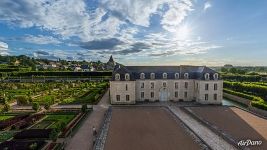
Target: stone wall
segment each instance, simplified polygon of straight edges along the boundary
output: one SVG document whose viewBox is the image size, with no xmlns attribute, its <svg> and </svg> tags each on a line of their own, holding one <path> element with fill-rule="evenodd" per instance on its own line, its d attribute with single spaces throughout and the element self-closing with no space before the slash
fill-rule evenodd
<svg viewBox="0 0 267 150">
<path fill-rule="evenodd" d="M 249 108 L 249 110 L 263 116 L 267 117 L 267 111 L 259 109 L 250 105 Z"/>
<path fill-rule="evenodd" d="M 229 94 L 224 92 L 223 95 L 225 97 L 231 100 L 238 102 L 247 106 L 249 106 L 251 101 L 251 100 L 246 99 L 244 98 Z"/>
</svg>

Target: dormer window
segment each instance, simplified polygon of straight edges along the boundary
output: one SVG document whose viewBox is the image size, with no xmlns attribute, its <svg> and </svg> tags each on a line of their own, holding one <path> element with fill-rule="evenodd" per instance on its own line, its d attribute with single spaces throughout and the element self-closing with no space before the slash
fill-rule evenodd
<svg viewBox="0 0 267 150">
<path fill-rule="evenodd" d="M 125 80 L 128 80 L 126 81 L 130 80 L 130 76 L 127 72 L 125 75 Z"/>
<path fill-rule="evenodd" d="M 189 78 L 189 74 L 187 73 L 185 73 L 184 76 L 185 79 L 188 79 Z"/>
<path fill-rule="evenodd" d="M 155 79 L 155 73 L 151 73 L 150 76 L 151 79 Z"/>
<path fill-rule="evenodd" d="M 167 73 L 163 73 L 163 79 L 167 79 Z"/>
<path fill-rule="evenodd" d="M 116 81 L 120 80 L 120 74 L 115 74 L 115 80 L 118 80 Z"/>
<path fill-rule="evenodd" d="M 218 80 L 219 76 L 218 73 L 216 73 L 213 75 L 214 79 L 214 80 Z"/>
<path fill-rule="evenodd" d="M 210 75 L 211 74 L 207 73 L 205 75 L 205 80 L 209 80 L 210 79 Z"/>
<path fill-rule="evenodd" d="M 179 79 L 179 73 L 175 73 L 175 79 Z"/>
<path fill-rule="evenodd" d="M 145 74 L 143 73 L 140 74 L 140 79 L 145 79 Z"/>
</svg>

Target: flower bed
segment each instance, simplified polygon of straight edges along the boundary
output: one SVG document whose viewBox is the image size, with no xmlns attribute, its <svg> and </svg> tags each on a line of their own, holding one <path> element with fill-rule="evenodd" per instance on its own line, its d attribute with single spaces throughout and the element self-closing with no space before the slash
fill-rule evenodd
<svg viewBox="0 0 267 150">
<path fill-rule="evenodd" d="M 31 141 L 27 140 L 28 141 L 24 141 L 18 140 L 20 141 L 12 140 L 10 141 L 6 141 L 0 144 L 0 148 L 2 149 L 15 150 L 19 150 L 34 149 L 40 149 L 47 143 L 44 141 L 35 140 Z"/>
<path fill-rule="evenodd" d="M 35 122 L 39 120 L 45 116 L 44 114 L 34 114 L 36 115 L 32 115 L 20 121 L 12 126 L 12 129 L 23 129 L 28 127 L 35 123 Z"/>
<path fill-rule="evenodd" d="M 70 131 L 70 129 L 75 127 L 75 126 L 85 114 L 84 113 L 80 113 L 66 128 L 65 127 L 63 131 L 60 135 L 60 137 L 65 137 L 69 135 Z"/>
<path fill-rule="evenodd" d="M 29 117 L 28 113 L 27 115 L 20 115 L 13 118 L 8 119 L 3 121 L 0 121 L 0 129 L 4 129 L 22 120 L 28 117 Z"/>
<path fill-rule="evenodd" d="M 52 134 L 52 129 L 27 129 L 29 130 L 25 130 L 18 133 L 14 136 L 14 139 L 49 139 L 50 137 L 51 132 Z"/>
</svg>

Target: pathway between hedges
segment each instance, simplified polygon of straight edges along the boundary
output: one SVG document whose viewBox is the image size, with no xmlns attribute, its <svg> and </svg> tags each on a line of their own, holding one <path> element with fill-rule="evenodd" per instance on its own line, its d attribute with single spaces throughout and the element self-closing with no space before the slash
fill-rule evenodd
<svg viewBox="0 0 267 150">
<path fill-rule="evenodd" d="M 92 130 L 93 126 L 95 126 L 98 132 L 99 130 L 102 122 L 104 118 L 104 115 L 110 104 L 109 103 L 109 90 L 107 90 L 107 91 L 102 98 L 98 104 L 93 106 L 93 110 L 84 121 L 83 123 L 76 133 L 70 140 L 66 146 L 65 149 L 68 150 L 84 150 L 93 149 L 93 134 Z"/>
<path fill-rule="evenodd" d="M 198 122 L 189 115 L 181 110 L 178 106 L 170 105 L 168 105 L 168 108 L 179 118 L 196 134 L 212 148 L 210 149 L 217 150 L 233 150 L 237 148 L 235 148 L 224 140 L 224 139 L 213 132 L 211 130 L 200 123 Z"/>
</svg>

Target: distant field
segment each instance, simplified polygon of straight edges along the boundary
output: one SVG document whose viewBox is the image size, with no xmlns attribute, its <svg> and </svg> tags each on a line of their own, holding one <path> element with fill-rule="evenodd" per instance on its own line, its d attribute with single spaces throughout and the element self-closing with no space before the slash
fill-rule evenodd
<svg viewBox="0 0 267 150">
<path fill-rule="evenodd" d="M 120 108 L 114 108 L 112 111 L 112 117 L 109 129 L 107 138 L 104 149 L 107 150 L 170 150 L 176 150 L 180 148 L 184 149 L 195 150 L 201 149 L 200 145 L 194 141 L 192 137 L 185 130 L 181 125 L 179 121 L 174 118 L 166 109 L 160 108 L 126 108 L 128 109 Z"/>
</svg>

